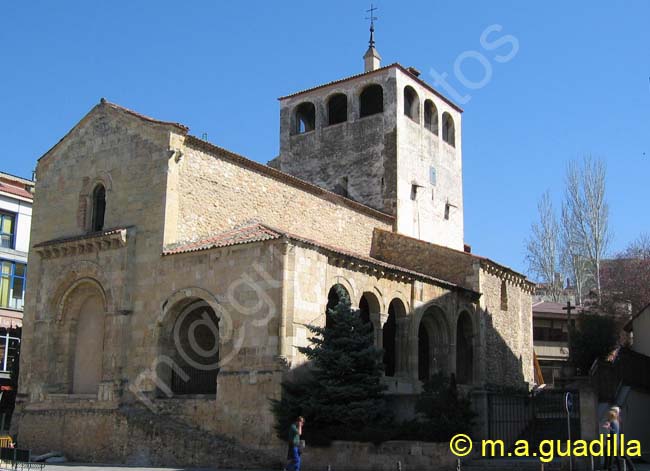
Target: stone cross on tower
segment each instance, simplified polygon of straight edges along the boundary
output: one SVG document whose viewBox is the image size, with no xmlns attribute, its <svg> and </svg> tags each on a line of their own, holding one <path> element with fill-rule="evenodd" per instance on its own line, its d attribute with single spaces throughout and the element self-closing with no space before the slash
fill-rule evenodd
<svg viewBox="0 0 650 471">
<path fill-rule="evenodd" d="M 374 14 L 378 7 L 374 7 L 372 3 L 370 9 L 366 11 L 371 15 L 365 19 L 370 19 L 370 34 L 369 47 L 363 57 L 364 59 L 364 72 L 369 72 L 380 68 L 381 58 L 375 47 L 374 34 L 374 22 L 377 18 Z"/>
</svg>

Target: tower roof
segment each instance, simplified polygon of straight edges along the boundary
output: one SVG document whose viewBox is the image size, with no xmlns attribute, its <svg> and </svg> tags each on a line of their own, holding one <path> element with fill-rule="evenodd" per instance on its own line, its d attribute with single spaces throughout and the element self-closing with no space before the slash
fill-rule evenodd
<svg viewBox="0 0 650 471">
<path fill-rule="evenodd" d="M 402 65 L 398 63 L 393 63 L 375 70 L 361 73 L 350 76 L 305 89 L 286 95 L 279 97 L 278 100 L 281 101 L 320 89 L 335 85 L 362 77 L 388 70 L 392 68 L 395 68 L 408 75 L 414 80 L 424 87 L 429 90 L 445 102 L 455 110 L 462 113 L 463 109 L 455 103 Z"/>
</svg>

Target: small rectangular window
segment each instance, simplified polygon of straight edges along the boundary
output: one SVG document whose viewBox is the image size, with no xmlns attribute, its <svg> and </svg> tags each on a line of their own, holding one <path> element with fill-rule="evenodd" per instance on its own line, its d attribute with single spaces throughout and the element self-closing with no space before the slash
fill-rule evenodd
<svg viewBox="0 0 650 471">
<path fill-rule="evenodd" d="M 12 213 L 0 212 L 0 247 L 5 248 L 14 248 L 14 244 L 15 226 L 16 215 Z"/>
<path fill-rule="evenodd" d="M 0 261 L 0 307 L 15 309 L 23 309 L 24 297 L 26 273 L 26 265 L 7 261 Z"/>
<path fill-rule="evenodd" d="M 414 201 L 415 201 L 417 197 L 417 193 L 418 185 L 414 184 L 412 184 L 411 187 L 411 192 L 410 199 Z"/>
<path fill-rule="evenodd" d="M 22 300 L 24 296 L 25 279 L 26 265 L 17 263 L 14 266 L 14 272 L 12 278 L 12 297 L 17 300 Z"/>
<path fill-rule="evenodd" d="M 434 166 L 430 167 L 430 181 L 431 185 L 435 186 L 437 181 L 436 170 Z"/>
</svg>

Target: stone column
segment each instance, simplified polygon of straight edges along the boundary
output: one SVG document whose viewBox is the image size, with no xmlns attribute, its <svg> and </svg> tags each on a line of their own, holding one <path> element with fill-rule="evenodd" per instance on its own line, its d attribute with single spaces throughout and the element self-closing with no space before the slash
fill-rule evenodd
<svg viewBox="0 0 650 471">
<path fill-rule="evenodd" d="M 376 313 L 370 313 L 370 320 L 373 326 L 373 331 L 375 346 L 378 348 L 383 348 L 383 327 L 386 322 L 388 318 L 388 314 L 378 312 Z"/>
<path fill-rule="evenodd" d="M 395 376 L 400 377 L 411 377 L 411 370 L 410 363 L 411 361 L 410 348 L 411 343 L 409 337 L 410 318 L 397 318 L 396 329 L 396 372 Z"/>
</svg>

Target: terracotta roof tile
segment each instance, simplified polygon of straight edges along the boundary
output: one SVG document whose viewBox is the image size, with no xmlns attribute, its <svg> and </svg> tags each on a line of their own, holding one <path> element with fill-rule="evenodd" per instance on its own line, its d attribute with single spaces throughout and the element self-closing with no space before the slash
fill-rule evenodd
<svg viewBox="0 0 650 471">
<path fill-rule="evenodd" d="M 246 226 L 237 228 L 220 233 L 213 237 L 182 245 L 164 251 L 163 255 L 192 252 L 234 245 L 256 242 L 281 238 L 282 234 L 260 224 L 253 224 Z"/>
<path fill-rule="evenodd" d="M 0 191 L 3 192 L 8 193 L 29 199 L 33 199 L 33 194 L 27 190 L 23 188 L 12 185 L 7 184 L 3 182 L 0 182 Z"/>
<path fill-rule="evenodd" d="M 427 280 L 439 285 L 472 293 L 479 294 L 450 282 L 417 272 L 343 249 L 325 244 L 259 223 L 252 224 L 226 231 L 213 237 L 167 249 L 163 252 L 163 256 L 193 252 L 234 245 L 277 239 L 282 237 L 308 245 L 320 248 L 333 253 L 349 257 L 379 267 Z"/>
</svg>

